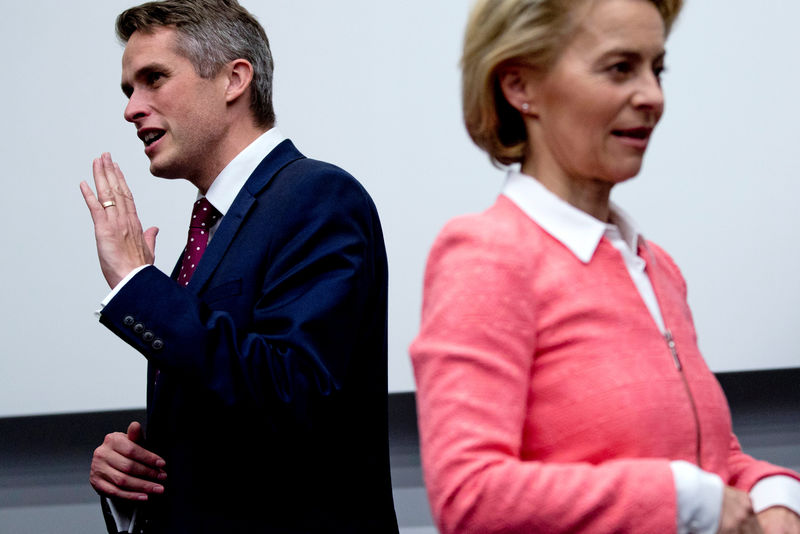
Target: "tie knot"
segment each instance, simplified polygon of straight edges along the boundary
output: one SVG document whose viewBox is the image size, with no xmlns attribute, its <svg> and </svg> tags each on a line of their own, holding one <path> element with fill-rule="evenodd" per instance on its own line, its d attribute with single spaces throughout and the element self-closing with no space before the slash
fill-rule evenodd
<svg viewBox="0 0 800 534">
<path fill-rule="evenodd" d="M 219 218 L 221 214 L 204 196 L 195 202 L 189 227 L 207 229 L 213 226 Z"/>
</svg>

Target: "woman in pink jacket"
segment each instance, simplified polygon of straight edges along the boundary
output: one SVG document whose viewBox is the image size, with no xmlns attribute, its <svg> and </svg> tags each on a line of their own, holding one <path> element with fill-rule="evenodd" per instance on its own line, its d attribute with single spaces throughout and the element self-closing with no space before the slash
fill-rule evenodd
<svg viewBox="0 0 800 534">
<path fill-rule="evenodd" d="M 699 354 L 684 282 L 677 267 L 662 249 L 641 237 L 631 220 L 608 200 L 612 187 L 637 175 L 652 132 L 665 106 L 659 77 L 663 68 L 665 40 L 682 0 L 478 0 L 468 24 L 462 61 L 464 117 L 470 136 L 497 164 L 511 166 L 501 195 L 485 213 L 457 218 L 444 228 L 433 247 L 426 272 L 421 332 L 410 348 L 417 382 L 423 466 L 434 516 L 442 533 L 759 533 L 800 533 L 800 478 L 796 473 L 745 456 L 732 432 L 729 408 L 719 385 Z"/>
</svg>

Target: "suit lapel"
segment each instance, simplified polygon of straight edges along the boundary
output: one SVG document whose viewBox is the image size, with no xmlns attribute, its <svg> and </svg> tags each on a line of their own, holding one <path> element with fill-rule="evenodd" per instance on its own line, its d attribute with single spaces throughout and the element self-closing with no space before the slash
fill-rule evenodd
<svg viewBox="0 0 800 534">
<path fill-rule="evenodd" d="M 284 140 L 267 155 L 253 172 L 246 182 L 223 218 L 191 279 L 187 288 L 196 293 L 200 292 L 206 284 L 224 256 L 243 222 L 256 200 L 256 196 L 267 186 L 274 176 L 288 164 L 304 157 L 289 140 Z"/>
<path fill-rule="evenodd" d="M 232 242 L 246 216 L 256 201 L 256 197 L 285 166 L 304 157 L 289 140 L 284 140 L 267 155 L 249 177 L 221 222 L 193 275 L 187 288 L 197 294 L 204 288 Z M 159 376 L 154 364 L 148 364 L 148 386 L 147 396 L 148 428 L 150 427 L 155 409 L 156 397 L 162 394 L 164 376 Z M 170 277 L 176 279 L 181 263 L 182 253 Z"/>
</svg>

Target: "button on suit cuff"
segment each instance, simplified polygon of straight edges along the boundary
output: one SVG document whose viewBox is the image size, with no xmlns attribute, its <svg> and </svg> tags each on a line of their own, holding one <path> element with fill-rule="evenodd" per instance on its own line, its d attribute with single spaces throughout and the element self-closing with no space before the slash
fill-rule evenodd
<svg viewBox="0 0 800 534">
<path fill-rule="evenodd" d="M 95 315 L 98 319 L 100 317 L 104 308 L 131 279 L 138 273 L 145 268 L 149 266 L 149 263 L 136 268 L 126 275 L 111 291 L 101 302 L 101 305 L 99 309 L 95 311 Z"/>
</svg>

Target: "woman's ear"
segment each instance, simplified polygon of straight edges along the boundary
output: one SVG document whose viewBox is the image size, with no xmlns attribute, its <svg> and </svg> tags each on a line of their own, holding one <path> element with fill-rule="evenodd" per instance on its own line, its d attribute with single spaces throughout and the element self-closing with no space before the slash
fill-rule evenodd
<svg viewBox="0 0 800 534">
<path fill-rule="evenodd" d="M 522 65 L 509 65 L 501 68 L 498 73 L 499 84 L 504 96 L 510 105 L 516 109 L 524 116 L 536 116 L 534 72 L 532 68 Z"/>
<path fill-rule="evenodd" d="M 227 87 L 225 92 L 226 100 L 229 103 L 237 99 L 249 88 L 253 78 L 253 68 L 250 62 L 244 59 L 237 59 L 230 62 L 228 65 Z"/>
</svg>

